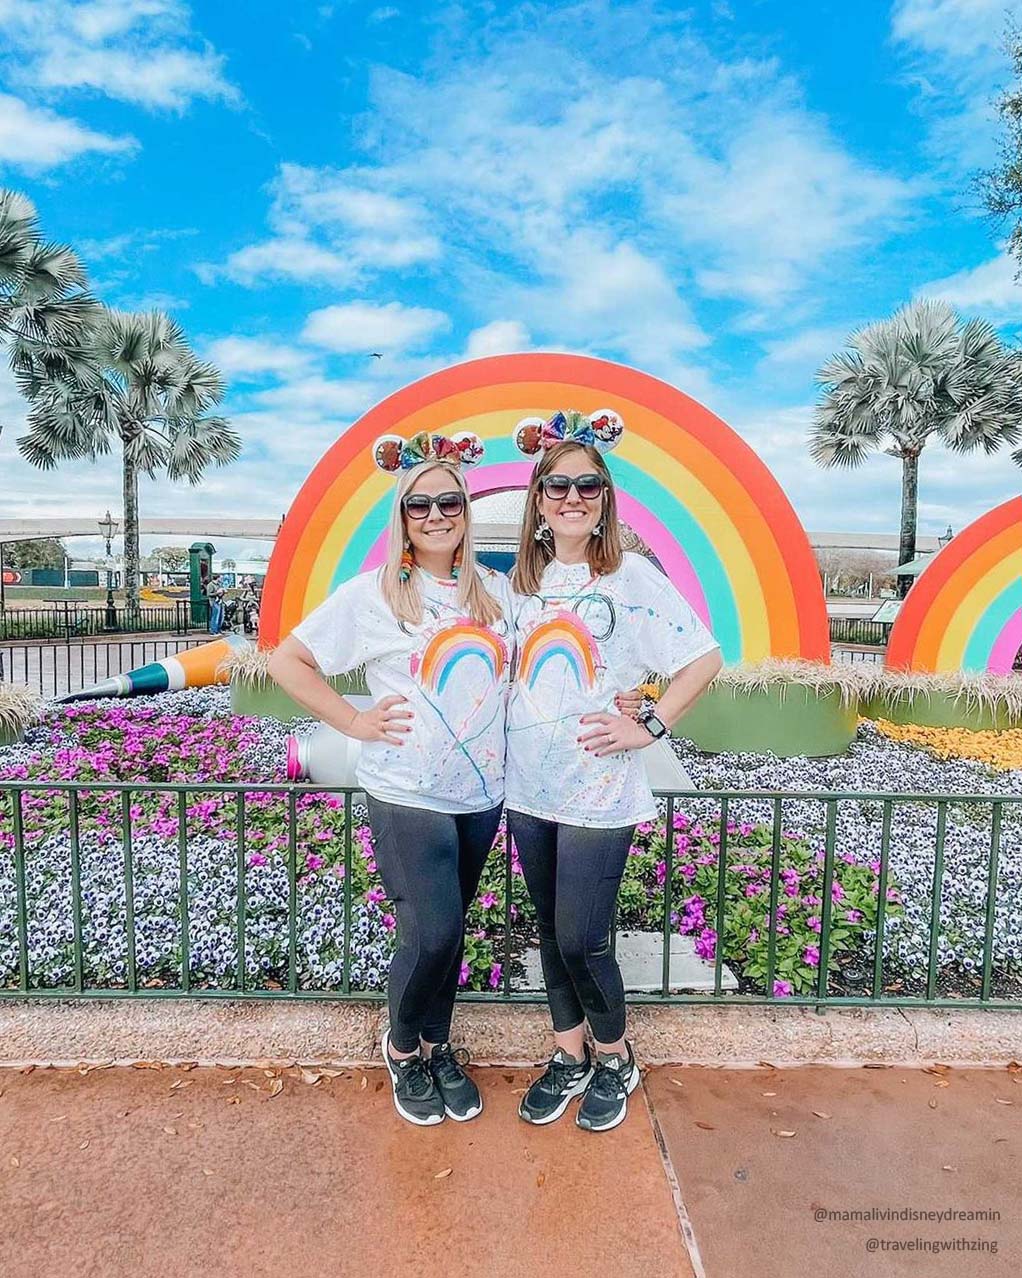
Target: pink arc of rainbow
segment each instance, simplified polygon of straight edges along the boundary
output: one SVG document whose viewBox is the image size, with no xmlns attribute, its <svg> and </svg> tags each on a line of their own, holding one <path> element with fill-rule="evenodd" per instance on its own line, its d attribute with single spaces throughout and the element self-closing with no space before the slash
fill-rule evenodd
<svg viewBox="0 0 1022 1278">
<path fill-rule="evenodd" d="M 1000 674 L 1010 674 L 1017 654 L 1022 647 L 1022 608 L 1018 612 L 1014 613 L 1002 630 L 991 651 L 988 668 L 991 673 Z"/>
<path fill-rule="evenodd" d="M 690 561 L 681 546 L 665 525 L 632 496 L 617 488 L 618 513 L 652 550 L 667 576 L 705 624 L 710 626 L 710 614 L 704 591 Z M 485 496 L 504 491 L 528 489 L 534 463 L 523 461 L 483 466 L 482 471 L 468 472 L 465 477 L 473 497 Z M 386 560 L 386 535 L 385 530 L 372 545 L 362 565 L 364 571 L 378 566 Z"/>
</svg>

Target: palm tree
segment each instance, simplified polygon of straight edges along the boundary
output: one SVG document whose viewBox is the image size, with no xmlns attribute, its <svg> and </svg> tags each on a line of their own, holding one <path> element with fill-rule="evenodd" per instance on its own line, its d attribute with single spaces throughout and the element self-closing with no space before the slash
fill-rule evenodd
<svg viewBox="0 0 1022 1278">
<path fill-rule="evenodd" d="M 977 318 L 963 323 L 947 303 L 923 299 L 903 308 L 890 319 L 866 327 L 850 336 L 847 349 L 829 358 L 816 377 L 825 389 L 815 412 L 809 443 L 812 458 L 823 467 L 860 465 L 870 453 L 881 449 L 902 462 L 902 493 L 899 564 L 915 557 L 919 456 L 930 439 L 938 439 L 954 452 L 965 454 L 978 449 L 989 455 L 1019 440 L 1022 405 L 1022 370 L 1019 353 L 1005 348 L 991 324 Z M 903 595 L 911 579 L 899 579 Z M 1022 448 L 1012 455 L 1022 465 Z"/>
<path fill-rule="evenodd" d="M 28 433 L 18 440 L 19 450 L 29 462 L 45 470 L 53 470 L 61 459 L 95 459 L 118 445 L 122 454 L 126 600 L 130 612 L 139 608 L 139 565 L 138 474 L 164 472 L 172 480 L 186 479 L 196 485 L 209 465 L 223 466 L 238 458 L 241 439 L 225 419 L 207 411 L 221 401 L 225 387 L 215 366 L 197 359 L 178 324 L 162 312 L 130 313 L 103 308 L 84 345 L 84 360 L 71 373 L 51 375 L 32 366 L 20 380 L 30 404 Z"/>
<path fill-rule="evenodd" d="M 7 347 L 10 365 L 17 379 L 75 376 L 83 371 L 83 348 L 100 312 L 100 304 L 88 292 L 84 269 L 75 253 L 69 247 L 44 241 L 34 204 L 25 196 L 9 189 L 0 189 L 0 344 Z"/>
</svg>

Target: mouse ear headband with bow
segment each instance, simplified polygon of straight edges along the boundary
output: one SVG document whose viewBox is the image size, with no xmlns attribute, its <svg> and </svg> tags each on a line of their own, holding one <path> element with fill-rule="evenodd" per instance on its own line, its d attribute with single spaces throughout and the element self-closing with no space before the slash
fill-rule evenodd
<svg viewBox="0 0 1022 1278">
<path fill-rule="evenodd" d="M 562 442 L 571 442 L 586 446 L 595 446 L 600 452 L 607 452 L 616 447 L 622 437 L 624 426 L 620 415 L 610 409 L 600 409 L 588 415 L 575 410 L 557 411 L 550 418 L 528 417 L 518 423 L 514 435 L 516 445 L 522 453 L 531 456 Z"/>
<path fill-rule="evenodd" d="M 398 435 L 383 435 L 374 442 L 372 449 L 374 461 L 381 470 L 392 473 L 408 469 L 428 461 L 442 461 L 455 466 L 467 466 L 477 464 L 482 458 L 484 450 L 481 439 L 472 432 L 462 431 L 448 437 L 428 432 L 420 432 L 407 441 Z"/>
</svg>

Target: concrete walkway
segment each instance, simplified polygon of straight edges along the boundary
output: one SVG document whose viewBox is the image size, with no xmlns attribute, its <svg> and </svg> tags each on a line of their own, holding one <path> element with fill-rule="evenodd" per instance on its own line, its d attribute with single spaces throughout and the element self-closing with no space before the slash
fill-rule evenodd
<svg viewBox="0 0 1022 1278">
<path fill-rule="evenodd" d="M 122 1068 L 0 1070 L 0 1273 L 5 1278 L 146 1278 L 323 1277 L 409 1272 L 420 1278 L 467 1278 L 646 1274 L 660 1278 L 796 1278 L 799 1274 L 989 1276 L 1017 1271 L 1022 1259 L 1022 1229 L 1017 1212 L 1022 1156 L 1022 1073 L 1013 1069 L 717 1069 L 677 1066 L 648 1070 L 623 1127 L 598 1137 L 578 1130 L 569 1115 L 546 1129 L 529 1128 L 514 1115 L 519 1096 L 536 1071 L 494 1067 L 477 1069 L 486 1109 L 475 1122 L 415 1130 L 396 1117 L 383 1069 L 284 1069 Z M 902 1210 L 1000 1213 L 999 1219 L 891 1219 Z M 873 1220 L 828 1217 L 833 1213 L 873 1213 Z"/>
</svg>

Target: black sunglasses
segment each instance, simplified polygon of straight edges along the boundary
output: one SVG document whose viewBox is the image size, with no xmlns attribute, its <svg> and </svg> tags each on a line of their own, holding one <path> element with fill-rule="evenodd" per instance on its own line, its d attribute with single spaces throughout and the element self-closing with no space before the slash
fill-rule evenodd
<svg viewBox="0 0 1022 1278">
<path fill-rule="evenodd" d="M 580 498 L 589 501 L 599 497 L 605 486 L 605 480 L 597 473 L 588 473 L 577 477 L 572 477 L 561 474 L 552 474 L 545 476 L 538 483 L 547 498 L 554 500 L 560 500 L 567 497 L 573 485 Z"/>
<path fill-rule="evenodd" d="M 462 514 L 465 506 L 465 499 L 462 493 L 455 491 L 448 491 L 435 496 L 413 493 L 403 498 L 403 508 L 408 517 L 415 520 L 425 520 L 429 515 L 434 502 L 441 516 L 453 518 Z"/>
</svg>

